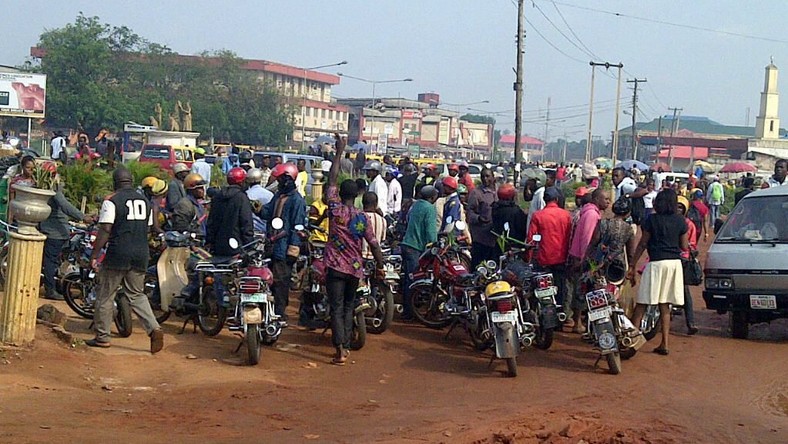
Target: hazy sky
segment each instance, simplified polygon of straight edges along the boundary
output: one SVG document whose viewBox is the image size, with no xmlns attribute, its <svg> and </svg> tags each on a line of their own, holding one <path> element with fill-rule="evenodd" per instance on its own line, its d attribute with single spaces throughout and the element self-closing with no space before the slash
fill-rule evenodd
<svg viewBox="0 0 788 444">
<path fill-rule="evenodd" d="M 16 65 L 24 61 L 41 32 L 73 22 L 79 11 L 113 25 L 125 25 L 151 41 L 165 44 L 180 54 L 192 54 L 208 49 L 230 49 L 243 58 L 262 59 L 308 67 L 347 60 L 349 65 L 325 70 L 378 80 L 412 77 L 414 82 L 378 85 L 376 95 L 414 98 L 420 92 L 437 92 L 446 103 L 490 102 L 470 107 L 495 112 L 500 126 L 513 129 L 516 6 L 513 0 L 236 0 L 94 1 L 4 0 L 4 23 L 0 53 L 0 64 Z M 639 121 L 651 120 L 671 107 L 683 108 L 683 115 L 703 115 L 725 124 L 743 125 L 750 107 L 749 125 L 754 125 L 766 67 L 772 55 L 777 66 L 788 72 L 788 0 L 772 0 L 538 0 L 526 2 L 525 85 L 524 107 L 525 133 L 544 137 L 544 111 L 551 98 L 550 140 L 567 133 L 572 140 L 585 137 L 590 87 L 590 60 L 624 64 L 624 80 L 635 76 L 648 79 L 641 92 Z M 598 71 L 596 78 L 594 134 L 608 138 L 613 126 L 616 80 Z M 371 85 L 345 78 L 334 90 L 335 97 L 371 96 Z M 622 82 L 622 106 L 631 107 L 631 88 Z M 725 34 L 674 26 L 667 23 L 719 30 Z M 783 127 L 788 126 L 785 98 L 781 112 Z M 628 126 L 631 117 L 621 113 L 621 127 Z M 783 74 L 782 92 L 788 97 L 788 80 Z M 615 12 L 620 16 L 592 10 Z M 734 36 L 740 34 L 764 39 Z"/>
</svg>

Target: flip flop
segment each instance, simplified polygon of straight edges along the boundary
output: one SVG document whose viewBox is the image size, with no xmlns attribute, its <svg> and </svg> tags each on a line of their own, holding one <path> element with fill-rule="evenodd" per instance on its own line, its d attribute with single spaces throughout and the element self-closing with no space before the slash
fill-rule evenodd
<svg viewBox="0 0 788 444">
<path fill-rule="evenodd" d="M 664 348 L 659 347 L 654 349 L 653 348 L 653 353 L 660 354 L 658 355 L 666 356 L 669 354 L 669 350 Z"/>
</svg>

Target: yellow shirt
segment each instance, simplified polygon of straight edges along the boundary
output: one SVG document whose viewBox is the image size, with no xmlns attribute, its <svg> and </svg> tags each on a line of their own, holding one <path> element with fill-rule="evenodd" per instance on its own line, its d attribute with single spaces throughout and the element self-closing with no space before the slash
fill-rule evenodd
<svg viewBox="0 0 788 444">
<path fill-rule="evenodd" d="M 309 237 L 309 242 L 319 242 L 326 243 L 328 239 L 329 219 L 327 216 L 320 222 L 319 227 L 326 231 L 323 232 L 315 230 Z M 318 218 L 326 213 L 328 206 L 320 200 L 316 200 L 311 206 L 309 213 L 309 219 L 310 223 L 314 224 Z"/>
<path fill-rule="evenodd" d="M 308 182 L 308 175 L 306 171 L 302 171 L 298 173 L 295 182 L 298 193 L 303 197 L 307 196 L 306 195 L 306 186 Z"/>
</svg>

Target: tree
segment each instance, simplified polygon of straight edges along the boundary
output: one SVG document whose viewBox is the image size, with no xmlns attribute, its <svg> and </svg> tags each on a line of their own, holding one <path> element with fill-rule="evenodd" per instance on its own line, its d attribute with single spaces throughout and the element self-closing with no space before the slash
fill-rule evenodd
<svg viewBox="0 0 788 444">
<path fill-rule="evenodd" d="M 474 114 L 465 114 L 458 119 L 464 121 L 471 123 L 486 124 L 495 125 L 496 121 L 493 117 L 489 116 Z"/>
</svg>

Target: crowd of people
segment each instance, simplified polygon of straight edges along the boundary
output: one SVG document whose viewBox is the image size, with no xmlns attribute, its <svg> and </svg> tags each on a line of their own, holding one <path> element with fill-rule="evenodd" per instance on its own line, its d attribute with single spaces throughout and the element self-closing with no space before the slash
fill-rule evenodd
<svg viewBox="0 0 788 444">
<path fill-rule="evenodd" d="M 109 348 L 113 293 L 121 286 L 151 339 L 151 353 L 163 347 L 163 335 L 144 293 L 143 279 L 149 262 L 147 244 L 149 232 L 188 231 L 203 239 L 206 251 L 219 257 L 240 254 L 239 246 L 252 242 L 255 232 L 269 232 L 273 218 L 282 219 L 284 236 L 277 236 L 272 249 L 273 294 L 276 314 L 286 328 L 291 275 L 303 241 L 295 226 L 316 226 L 309 240 L 326 244 L 327 290 L 333 313 L 332 330 L 336 353 L 332 361 L 339 366 L 347 362 L 353 305 L 352 299 L 363 270 L 362 259 L 374 259 L 380 271 L 384 265 L 380 246 L 393 223 L 398 229 L 402 260 L 403 322 L 413 321 L 413 309 L 407 294 L 411 274 L 417 269 L 419 256 L 444 232 L 454 229 L 452 221 L 466 221 L 468 228 L 464 235 L 471 247 L 472 266 L 487 260 L 497 260 L 502 252 L 496 240 L 496 232 L 529 244 L 539 234 L 542 243 L 535 260 L 539 267 L 552 273 L 558 285 L 557 301 L 568 317 L 563 328 L 584 334 L 584 293 L 602 281 L 635 286 L 639 275 L 641 281 L 635 300 L 633 325 L 638 325 L 647 305 L 658 305 L 662 315 L 662 340 L 654 352 L 667 355 L 671 305 L 685 307 L 688 335 L 696 333 L 689 290 L 682 279 L 682 263 L 713 228 L 726 197 L 718 177 L 693 174 L 686 183 L 656 183 L 651 176 L 635 169 L 612 168 L 612 190 L 605 189 L 598 169 L 592 164 L 560 166 L 552 171 L 533 167 L 522 170 L 522 188 L 508 179 L 513 170 L 483 167 L 477 183 L 463 160 L 449 164 L 443 176 L 437 164 L 418 165 L 405 155 L 396 162 L 388 154 L 380 161 L 353 162 L 345 151 L 345 139 L 337 138 L 324 192 L 307 207 L 306 190 L 308 179 L 303 159 L 293 164 L 266 155 L 256 167 L 250 152 L 218 153 L 226 186 L 210 187 L 212 169 L 199 149 L 191 167 L 178 163 L 173 166 L 171 181 L 149 176 L 134 190 L 130 172 L 120 164 L 113 172 L 114 192 L 103 201 L 97 220 L 100 228 L 91 263 L 100 273 L 94 337 L 87 345 Z M 68 218 L 91 223 L 96 219 L 77 210 L 58 190 L 50 202 L 53 212 L 40 226 L 47 237 L 44 259 L 46 298 L 61 299 L 52 280 L 61 248 L 68 237 Z M 35 159 L 25 157 L 11 184 L 31 183 Z M 786 186 L 786 160 L 779 160 L 765 186 Z M 754 189 L 754 181 L 745 176 L 737 200 Z M 365 177 L 338 182 L 339 175 L 359 172 Z M 101 267 L 96 261 L 103 246 L 108 247 Z M 649 254 L 645 267 L 637 267 L 643 253 Z M 565 196 L 574 190 L 574 201 L 567 205 Z M 525 205 L 518 204 L 519 189 Z"/>
</svg>

